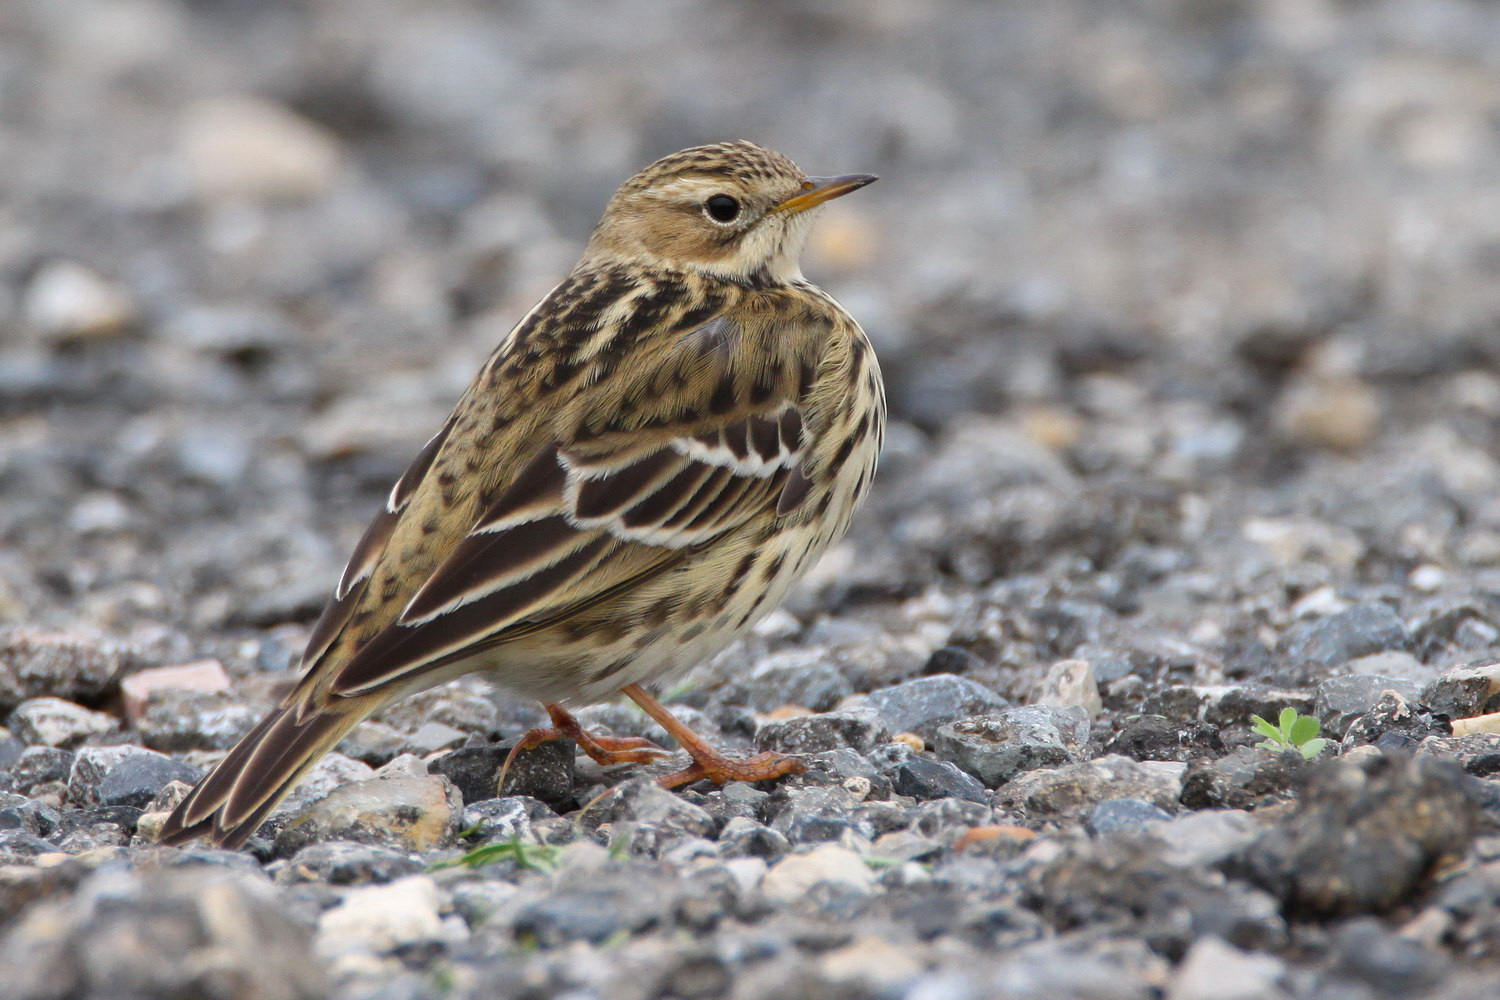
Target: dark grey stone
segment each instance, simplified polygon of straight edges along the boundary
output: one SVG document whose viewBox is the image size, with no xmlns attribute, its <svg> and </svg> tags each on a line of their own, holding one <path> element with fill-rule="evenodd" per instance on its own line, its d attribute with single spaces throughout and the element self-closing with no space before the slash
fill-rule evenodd
<svg viewBox="0 0 1500 1000">
<path fill-rule="evenodd" d="M 717 827 L 714 820 L 704 809 L 661 787 L 650 777 L 643 776 L 630 779 L 612 788 L 586 811 L 580 818 L 586 829 L 593 830 L 607 823 L 633 822 L 654 824 L 679 836 L 711 837 Z"/>
<path fill-rule="evenodd" d="M 1389 690 L 1383 692 L 1371 710 L 1351 723 L 1341 742 L 1344 747 L 1371 745 L 1386 751 L 1412 751 L 1429 737 L 1445 737 L 1451 735 L 1451 725 L 1447 719 L 1434 713 L 1421 704 L 1409 701 L 1398 692 Z"/>
<path fill-rule="evenodd" d="M 57 844 L 42 838 L 28 830 L 15 828 L 13 829 L 0 829 L 0 864 L 29 864 L 31 859 L 41 854 L 57 852 L 60 848 Z"/>
<path fill-rule="evenodd" d="M 559 891 L 527 905 L 517 914 L 512 931 L 518 938 L 533 940 L 543 948 L 557 947 L 573 941 L 582 941 L 598 945 L 623 931 L 627 932 L 652 921 L 652 908 L 642 896 L 615 890 L 581 890 Z"/>
<path fill-rule="evenodd" d="M 545 742 L 536 748 L 518 753 L 506 778 L 505 795 L 510 796 L 528 796 L 554 806 L 567 806 L 573 804 L 577 746 L 570 738 Z M 458 788 L 466 804 L 495 798 L 501 793 L 496 785 L 502 765 L 513 743 L 497 743 L 488 745 L 457 748 L 431 762 L 428 771 L 444 775 Z"/>
<path fill-rule="evenodd" d="M 137 747 L 124 746 L 104 748 L 84 747 L 79 752 L 69 775 L 69 795 L 74 802 L 142 808 L 146 807 L 168 783 L 178 780 L 192 785 L 203 775 L 200 769 L 155 752 Z"/>
<path fill-rule="evenodd" d="M 23 794 L 44 783 L 67 780 L 76 757 L 73 751 L 60 748 L 38 746 L 28 748 L 10 769 L 9 774 L 13 790 Z"/>
<path fill-rule="evenodd" d="M 1293 798 L 1298 783 L 1308 770 L 1309 762 L 1294 750 L 1273 750 L 1254 747 L 1239 747 L 1223 758 L 1215 761 L 1196 761 L 1190 764 L 1183 780 L 1181 803 L 1193 809 L 1216 808 L 1249 809 Z"/>
<path fill-rule="evenodd" d="M 1500 709 L 1500 663 L 1490 656 L 1447 671 L 1427 685 L 1422 691 L 1418 700 L 1435 712 L 1453 719 L 1468 718 Z"/>
<path fill-rule="evenodd" d="M 1324 762 L 1312 771 L 1305 791 L 1292 811 L 1254 841 L 1237 860 L 1235 870 L 1275 894 L 1292 915 L 1326 917 L 1384 911 L 1405 901 L 1423 885 L 1441 858 L 1462 856 L 1472 841 L 1479 826 L 1478 784 L 1455 764 L 1432 758 L 1413 759 L 1398 755 L 1382 755 L 1354 764 L 1337 761 Z"/>
<path fill-rule="evenodd" d="M 59 812 L 45 803 L 16 794 L 0 792 L 0 830 L 22 830 L 44 839 L 51 836 L 61 821 Z"/>
<path fill-rule="evenodd" d="M 1038 706 L 1005 709 L 943 725 L 932 738 L 932 750 L 939 759 L 953 763 L 992 789 L 1022 771 L 1071 763 L 1079 759 L 1080 744 L 1087 741 L 1088 722 L 1083 713 Z"/>
<path fill-rule="evenodd" d="M 1028 878 L 1026 897 L 1054 926 L 1068 927 L 1076 934 L 1085 928 L 1103 929 L 1124 925 L 1154 948 L 1170 954 L 1181 954 L 1202 937 L 1212 935 L 1242 949 L 1272 950 L 1285 945 L 1287 930 L 1273 896 L 1246 885 L 1227 881 L 1220 873 L 1205 866 L 1184 866 L 1169 858 L 1157 832 L 1163 828 L 1158 824 L 1147 830 L 1104 837 L 1071 839 L 1042 869 Z"/>
<path fill-rule="evenodd" d="M 923 669 L 924 675 L 964 675 L 983 668 L 987 665 L 984 659 L 968 649 L 959 646 L 947 645 L 934 650 Z"/>
<path fill-rule="evenodd" d="M 27 745 L 18 739 L 7 730 L 0 730 L 0 772 L 4 772 L 11 768 L 19 759 Z"/>
<path fill-rule="evenodd" d="M 1405 626 L 1398 615 L 1387 604 L 1369 603 L 1354 606 L 1323 618 L 1293 626 L 1283 638 L 1282 647 L 1288 660 L 1294 663 L 1310 662 L 1327 667 L 1334 667 L 1357 657 L 1392 649 L 1407 649 L 1410 640 Z"/>
<path fill-rule="evenodd" d="M 304 882 L 317 882 L 331 885 L 348 886 L 387 882 L 424 871 L 427 866 L 420 858 L 376 845 L 334 840 L 310 845 L 295 854 L 276 875 L 278 883 L 292 884 Z"/>
<path fill-rule="evenodd" d="M 1321 725 L 1321 734 L 1332 739 L 1341 739 L 1355 720 L 1371 711 L 1379 701 L 1384 690 L 1394 690 L 1410 701 L 1418 700 L 1422 687 L 1412 680 L 1381 675 L 1350 675 L 1329 678 L 1319 683 L 1315 690 L 1314 713 Z"/>
<path fill-rule="evenodd" d="M 28 628 L 0 628 L 0 715 L 28 699 L 47 696 L 71 699 L 98 697 L 110 689 L 123 672 L 135 665 L 137 651 L 128 645 L 84 635 L 44 631 Z"/>
<path fill-rule="evenodd" d="M 718 852 L 722 858 L 749 857 L 759 857 L 771 863 L 791 851 L 788 839 L 780 832 L 748 818 L 736 817 L 726 823 L 718 838 Z"/>
<path fill-rule="evenodd" d="M 1125 756 L 1132 759 L 1186 762 L 1206 758 L 1217 758 L 1225 753 L 1220 726 L 1194 721 L 1179 721 L 1159 715 L 1143 715 L 1127 721 L 1120 731 L 1105 745 L 1106 752 Z"/>
<path fill-rule="evenodd" d="M 855 814 L 860 801 L 842 786 L 818 788 L 779 788 L 773 797 L 771 828 L 795 845 L 841 840 L 846 831 L 852 831 L 869 840 L 877 834 L 872 822 Z"/>
<path fill-rule="evenodd" d="M 771 721 L 761 726 L 756 734 L 757 749 L 793 754 L 814 753 L 845 748 L 866 752 L 889 739 L 890 731 L 880 717 L 872 711 L 847 710 Z"/>
<path fill-rule="evenodd" d="M 921 800 L 956 798 L 977 802 L 986 802 L 989 794 L 980 782 L 951 763 L 914 755 L 894 770 L 894 788 L 897 793 Z"/>
<path fill-rule="evenodd" d="M 160 751 L 185 751 L 199 749 L 228 750 L 263 717 L 266 708 L 230 699 L 221 694 L 190 691 L 164 691 L 153 697 L 137 726 L 146 745 Z"/>
<path fill-rule="evenodd" d="M 197 1000 L 229 995 L 275 997 L 284 1000 L 313 1000 L 327 996 L 328 983 L 312 952 L 312 933 L 287 907 L 264 878 L 226 869 L 198 865 L 155 871 L 102 870 L 88 878 L 74 894 L 40 901 L 11 926 L 0 947 L 0 966 L 7 970 L 5 994 L 18 1000 L 41 1000 L 54 997 L 123 998 L 172 997 Z"/>
<path fill-rule="evenodd" d="M 733 678 L 716 694 L 724 703 L 747 705 L 759 712 L 768 712 L 784 706 L 799 706 L 817 712 L 829 710 L 854 691 L 851 683 L 829 659 L 825 650 L 816 648 L 806 651 L 796 651 L 772 657 L 758 664 L 747 674 Z"/>
<path fill-rule="evenodd" d="M 1096 806 L 1085 822 L 1085 827 L 1092 835 L 1099 836 L 1124 831 L 1136 831 L 1151 825 L 1171 820 L 1171 814 L 1147 801 L 1141 799 L 1127 798 L 1102 801 Z"/>
<path fill-rule="evenodd" d="M 466 838 L 472 841 L 488 841 L 509 840 L 524 836 L 529 832 L 533 821 L 550 818 L 555 815 L 546 804 L 537 799 L 526 796 L 505 796 L 467 803 L 464 809 L 462 825 Z"/>
<path fill-rule="evenodd" d="M 966 716 L 984 713 L 1009 706 L 1007 700 L 988 688 L 968 678 L 952 674 L 935 674 L 915 678 L 871 692 L 865 702 L 875 709 L 892 732 L 912 732 L 929 739 L 939 726 Z"/>
</svg>

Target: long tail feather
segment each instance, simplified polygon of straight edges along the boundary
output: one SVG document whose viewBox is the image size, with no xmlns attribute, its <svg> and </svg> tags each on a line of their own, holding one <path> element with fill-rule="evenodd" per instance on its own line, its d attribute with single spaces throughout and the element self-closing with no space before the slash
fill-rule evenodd
<svg viewBox="0 0 1500 1000">
<path fill-rule="evenodd" d="M 300 718 L 302 706 L 292 703 L 276 709 L 241 739 L 224 759 L 188 795 L 169 816 L 158 843 L 177 846 L 203 835 L 222 847 L 235 848 L 243 844 L 321 756 L 339 742 L 369 712 L 357 710 L 313 711 Z"/>
</svg>

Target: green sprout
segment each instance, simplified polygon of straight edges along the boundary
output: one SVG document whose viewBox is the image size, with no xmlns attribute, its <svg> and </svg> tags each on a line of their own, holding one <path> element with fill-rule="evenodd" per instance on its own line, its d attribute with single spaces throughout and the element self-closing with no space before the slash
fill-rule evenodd
<svg viewBox="0 0 1500 1000">
<path fill-rule="evenodd" d="M 513 860 L 519 867 L 548 873 L 556 871 L 558 848 L 538 843 L 524 843 L 518 836 L 506 841 L 488 844 L 472 849 L 459 858 L 434 865 L 433 870 L 457 867 L 477 868 L 507 860 Z"/>
<path fill-rule="evenodd" d="M 1292 707 L 1286 707 L 1280 713 L 1278 724 L 1274 724 L 1257 715 L 1251 718 L 1254 730 L 1266 737 L 1257 747 L 1276 751 L 1295 750 L 1306 759 L 1311 760 L 1320 754 L 1329 743 L 1328 739 L 1319 737 L 1320 725 L 1315 717 L 1301 715 Z"/>
</svg>

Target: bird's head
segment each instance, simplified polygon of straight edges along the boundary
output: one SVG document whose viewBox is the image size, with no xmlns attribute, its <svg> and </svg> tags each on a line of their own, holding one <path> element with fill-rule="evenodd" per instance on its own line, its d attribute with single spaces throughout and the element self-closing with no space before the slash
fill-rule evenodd
<svg viewBox="0 0 1500 1000">
<path fill-rule="evenodd" d="M 854 174 L 830 177 L 808 177 L 787 157 L 744 140 L 687 149 L 658 160 L 624 183 L 611 199 L 590 242 L 586 260 L 610 259 L 691 270 L 735 281 L 764 280 L 783 282 L 800 277 L 799 257 L 816 207 L 875 181 L 874 175 Z"/>
</svg>

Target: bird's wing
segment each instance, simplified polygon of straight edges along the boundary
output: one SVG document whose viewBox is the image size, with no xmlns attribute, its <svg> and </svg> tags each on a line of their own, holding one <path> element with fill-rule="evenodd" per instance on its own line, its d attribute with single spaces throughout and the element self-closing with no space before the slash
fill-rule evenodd
<svg viewBox="0 0 1500 1000">
<path fill-rule="evenodd" d="M 476 520 L 404 601 L 398 615 L 332 662 L 326 690 L 329 695 L 360 696 L 553 624 L 669 570 L 753 516 L 792 511 L 809 492 L 804 463 L 812 442 L 797 400 L 784 398 L 714 416 L 706 402 L 699 413 L 676 413 L 669 425 L 651 431 L 548 441 L 529 456 L 519 474 L 483 506 Z M 355 598 L 381 555 L 362 544 L 351 560 L 334 602 Z M 385 513 L 370 527 L 365 539 L 377 550 L 392 531 L 381 518 L 399 517 L 400 483 Z M 431 456 L 417 461 L 402 482 L 430 475 L 433 463 Z M 334 622 L 321 630 L 338 633 L 350 614 L 329 609 Z M 313 645 L 332 637 L 315 635 Z"/>
</svg>

